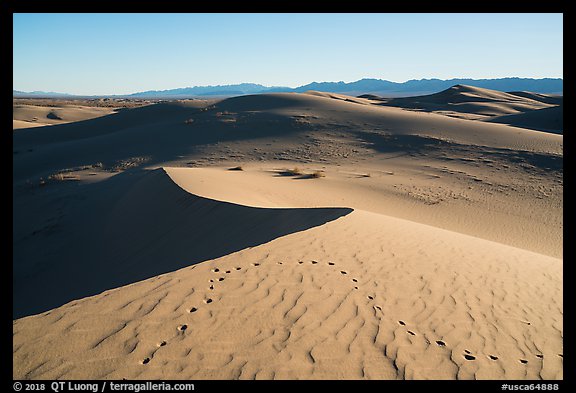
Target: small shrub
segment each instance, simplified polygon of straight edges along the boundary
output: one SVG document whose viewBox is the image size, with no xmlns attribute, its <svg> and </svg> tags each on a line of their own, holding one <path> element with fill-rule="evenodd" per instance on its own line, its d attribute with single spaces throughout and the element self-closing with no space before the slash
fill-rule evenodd
<svg viewBox="0 0 576 393">
<path fill-rule="evenodd" d="M 230 168 L 227 170 L 234 171 L 243 171 L 243 167 L 242 166 L 238 166 L 236 167 Z"/>
<path fill-rule="evenodd" d="M 304 175 L 303 174 L 303 172 L 297 167 L 292 168 L 294 169 L 288 170 L 287 171 L 287 172 L 294 176 Z"/>
<path fill-rule="evenodd" d="M 321 171 L 316 171 L 311 174 L 310 175 L 311 178 L 318 178 L 325 177 L 325 173 Z"/>
<path fill-rule="evenodd" d="M 62 181 L 64 180 L 64 176 L 63 173 L 57 173 L 50 175 L 48 179 L 54 181 Z"/>
</svg>

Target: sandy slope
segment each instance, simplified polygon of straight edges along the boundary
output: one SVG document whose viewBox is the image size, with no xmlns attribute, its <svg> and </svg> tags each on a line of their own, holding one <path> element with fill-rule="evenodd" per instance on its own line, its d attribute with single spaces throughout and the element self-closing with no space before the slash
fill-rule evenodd
<svg viewBox="0 0 576 393">
<path fill-rule="evenodd" d="M 459 118 L 496 122 L 543 131 L 562 133 L 562 96 L 549 95 L 527 92 L 504 92 L 464 85 L 457 85 L 438 93 L 423 96 L 405 97 L 388 99 L 366 96 L 375 105 L 388 105 L 410 109 L 427 111 Z"/>
<path fill-rule="evenodd" d="M 497 116 L 486 121 L 508 124 L 517 127 L 524 127 L 532 129 L 556 133 L 563 134 L 563 105 L 558 105 L 558 106 L 520 113 L 508 115 Z"/>
<path fill-rule="evenodd" d="M 13 130 L 18 129 L 68 123 L 100 117 L 116 113 L 114 108 L 107 108 L 76 105 L 47 106 L 35 105 L 25 105 L 19 104 L 13 106 Z"/>
<path fill-rule="evenodd" d="M 563 377 L 562 227 L 563 135 L 377 105 L 370 100 L 310 93 L 245 96 L 220 101 L 166 103 L 122 111 L 111 116 L 47 128 L 23 129 L 13 135 L 14 378 L 355 378 L 452 378 L 555 379 Z M 240 164 L 244 170 L 227 170 Z M 289 172 L 298 166 L 300 175 Z"/>
<path fill-rule="evenodd" d="M 462 378 L 562 378 L 562 273 L 560 260 L 415 223 L 358 210 L 329 224 L 276 239 L 263 245 L 65 305 L 50 312 L 14 322 L 15 377 L 20 378 L 372 378 Z"/>
<path fill-rule="evenodd" d="M 451 109 L 451 111 L 492 116 L 509 114 L 544 108 L 551 106 L 541 100 L 536 100 L 534 96 L 513 94 L 476 87 L 464 85 L 457 85 L 441 92 L 424 96 L 409 97 L 403 98 L 395 98 L 384 101 L 389 105 L 409 108 L 422 109 L 434 111 Z"/>
</svg>

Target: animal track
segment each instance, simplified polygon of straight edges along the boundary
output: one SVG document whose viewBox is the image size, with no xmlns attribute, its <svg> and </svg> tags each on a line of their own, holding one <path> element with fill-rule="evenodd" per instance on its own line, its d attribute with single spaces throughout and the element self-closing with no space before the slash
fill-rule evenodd
<svg viewBox="0 0 576 393">
<path fill-rule="evenodd" d="M 177 328 L 181 331 L 185 331 L 187 329 L 187 325 L 185 323 L 184 325 L 181 325 Z"/>
<path fill-rule="evenodd" d="M 519 359 L 519 361 L 523 364 L 527 364 L 528 362 L 528 360 L 524 359 Z"/>
<path fill-rule="evenodd" d="M 328 265 L 332 266 L 336 264 L 332 262 L 328 262 Z"/>
<path fill-rule="evenodd" d="M 197 311 L 197 308 L 196 307 L 192 307 L 189 311 L 191 313 L 193 313 Z"/>
<path fill-rule="evenodd" d="M 217 268 L 215 268 L 211 271 L 215 272 L 219 272 L 220 270 Z"/>
<path fill-rule="evenodd" d="M 413 336 L 417 335 L 413 332 L 409 330 L 406 332 Z"/>
<path fill-rule="evenodd" d="M 400 320 L 399 319 L 398 323 L 403 326 L 405 326 L 406 325 L 404 321 Z"/>
<path fill-rule="evenodd" d="M 356 286 L 353 288 L 356 290 L 360 289 Z"/>
<path fill-rule="evenodd" d="M 493 355 L 489 355 L 489 357 L 490 359 L 496 361 L 494 360 L 498 360 L 498 357 Z"/>
<path fill-rule="evenodd" d="M 166 345 L 167 344 L 166 341 L 163 341 L 159 343 L 159 344 L 157 345 L 161 347 Z"/>
<path fill-rule="evenodd" d="M 223 276 L 222 278 L 221 276 L 218 280 L 219 282 L 220 280 L 220 282 L 224 280 Z"/>
<path fill-rule="evenodd" d="M 214 290 L 214 286 L 212 285 L 210 285 L 209 289 L 212 290 Z"/>
<path fill-rule="evenodd" d="M 356 278 L 353 278 L 352 281 L 356 283 L 358 282 Z"/>
<path fill-rule="evenodd" d="M 254 266 L 256 267 L 260 265 L 260 263 L 253 263 L 253 267 Z"/>
<path fill-rule="evenodd" d="M 381 311 L 382 311 L 382 308 L 380 306 L 376 305 L 375 308 L 376 308 Z"/>
<path fill-rule="evenodd" d="M 445 342 L 441 341 L 442 340 L 437 340 L 436 343 L 438 346 L 444 346 L 446 345 Z"/>
<path fill-rule="evenodd" d="M 229 270 L 228 269 L 225 273 L 229 274 L 230 273 L 232 272 Z"/>
<path fill-rule="evenodd" d="M 370 300 L 373 300 L 374 298 L 374 297 L 369 295 L 366 297 Z"/>
<path fill-rule="evenodd" d="M 312 260 L 311 263 L 313 264 L 317 264 L 318 262 L 314 260 Z"/>
<path fill-rule="evenodd" d="M 472 361 L 476 359 L 476 357 L 472 355 L 466 354 L 465 353 L 464 358 L 467 360 Z"/>
<path fill-rule="evenodd" d="M 536 354 L 536 358 L 537 357 L 541 359 L 544 357 L 543 354 Z"/>
<path fill-rule="evenodd" d="M 344 275 L 348 274 L 347 273 L 346 271 L 341 271 L 340 273 Z"/>
<path fill-rule="evenodd" d="M 299 261 L 298 264 L 303 264 L 303 261 Z"/>
<path fill-rule="evenodd" d="M 142 361 L 142 365 L 143 363 L 144 365 L 150 362 L 150 358 L 146 358 Z"/>
</svg>

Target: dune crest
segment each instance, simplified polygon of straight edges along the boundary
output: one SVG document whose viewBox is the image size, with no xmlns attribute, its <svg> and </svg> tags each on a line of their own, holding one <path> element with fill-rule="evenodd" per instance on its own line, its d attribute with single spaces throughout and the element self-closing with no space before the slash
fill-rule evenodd
<svg viewBox="0 0 576 393">
<path fill-rule="evenodd" d="M 407 221 L 357 210 L 341 219 L 249 249 L 77 301 L 39 315 L 14 321 L 14 378 L 279 379 L 562 379 L 562 265 L 560 260 Z M 31 350 L 39 355 L 25 360 Z M 51 354 L 58 347 L 58 357 Z"/>
</svg>

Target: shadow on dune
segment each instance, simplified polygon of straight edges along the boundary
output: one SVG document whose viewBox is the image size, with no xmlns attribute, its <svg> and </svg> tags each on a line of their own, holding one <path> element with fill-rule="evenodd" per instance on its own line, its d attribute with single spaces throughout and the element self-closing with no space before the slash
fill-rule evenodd
<svg viewBox="0 0 576 393">
<path fill-rule="evenodd" d="M 396 153 L 400 155 L 421 156 L 430 156 L 442 160 L 449 160 L 460 159 L 480 163 L 485 159 L 494 159 L 502 163 L 518 165 L 528 164 L 541 170 L 563 172 L 563 156 L 527 151 L 483 146 L 467 145 L 425 136 L 411 135 L 382 134 L 373 132 L 355 131 L 358 138 L 369 143 L 371 148 L 381 153 Z"/>
<path fill-rule="evenodd" d="M 74 216 L 69 227 L 51 234 L 45 233 L 34 234 L 45 248 L 44 253 L 32 252 L 27 256 L 24 244 L 15 240 L 14 257 L 14 302 L 13 317 L 17 318 L 46 311 L 71 301 L 179 269 L 265 243 L 286 235 L 322 225 L 352 212 L 350 208 L 282 208 L 276 209 L 248 207 L 204 198 L 187 193 L 174 183 L 162 168 L 146 173 L 139 171 L 119 175 L 106 182 L 89 186 L 82 200 L 68 210 Z"/>
<path fill-rule="evenodd" d="M 487 120 L 491 122 L 506 124 L 517 127 L 519 127 L 563 135 L 563 104 L 555 107 L 541 109 L 529 112 L 507 115 L 500 116 Z"/>
<path fill-rule="evenodd" d="M 166 162 L 182 156 L 190 157 L 203 148 L 220 142 L 239 141 L 301 133 L 307 127 L 294 121 L 291 117 L 267 111 L 276 108 L 287 108 L 303 104 L 298 96 L 271 96 L 254 96 L 236 97 L 203 107 L 198 103 L 183 103 L 179 102 L 163 103 L 127 110 L 111 115 L 93 119 L 54 126 L 20 130 L 13 134 L 13 177 L 16 181 L 46 177 L 60 170 L 102 162 L 105 167 L 112 167 L 116 163 L 136 157 L 145 158 L 149 165 Z"/>
</svg>

